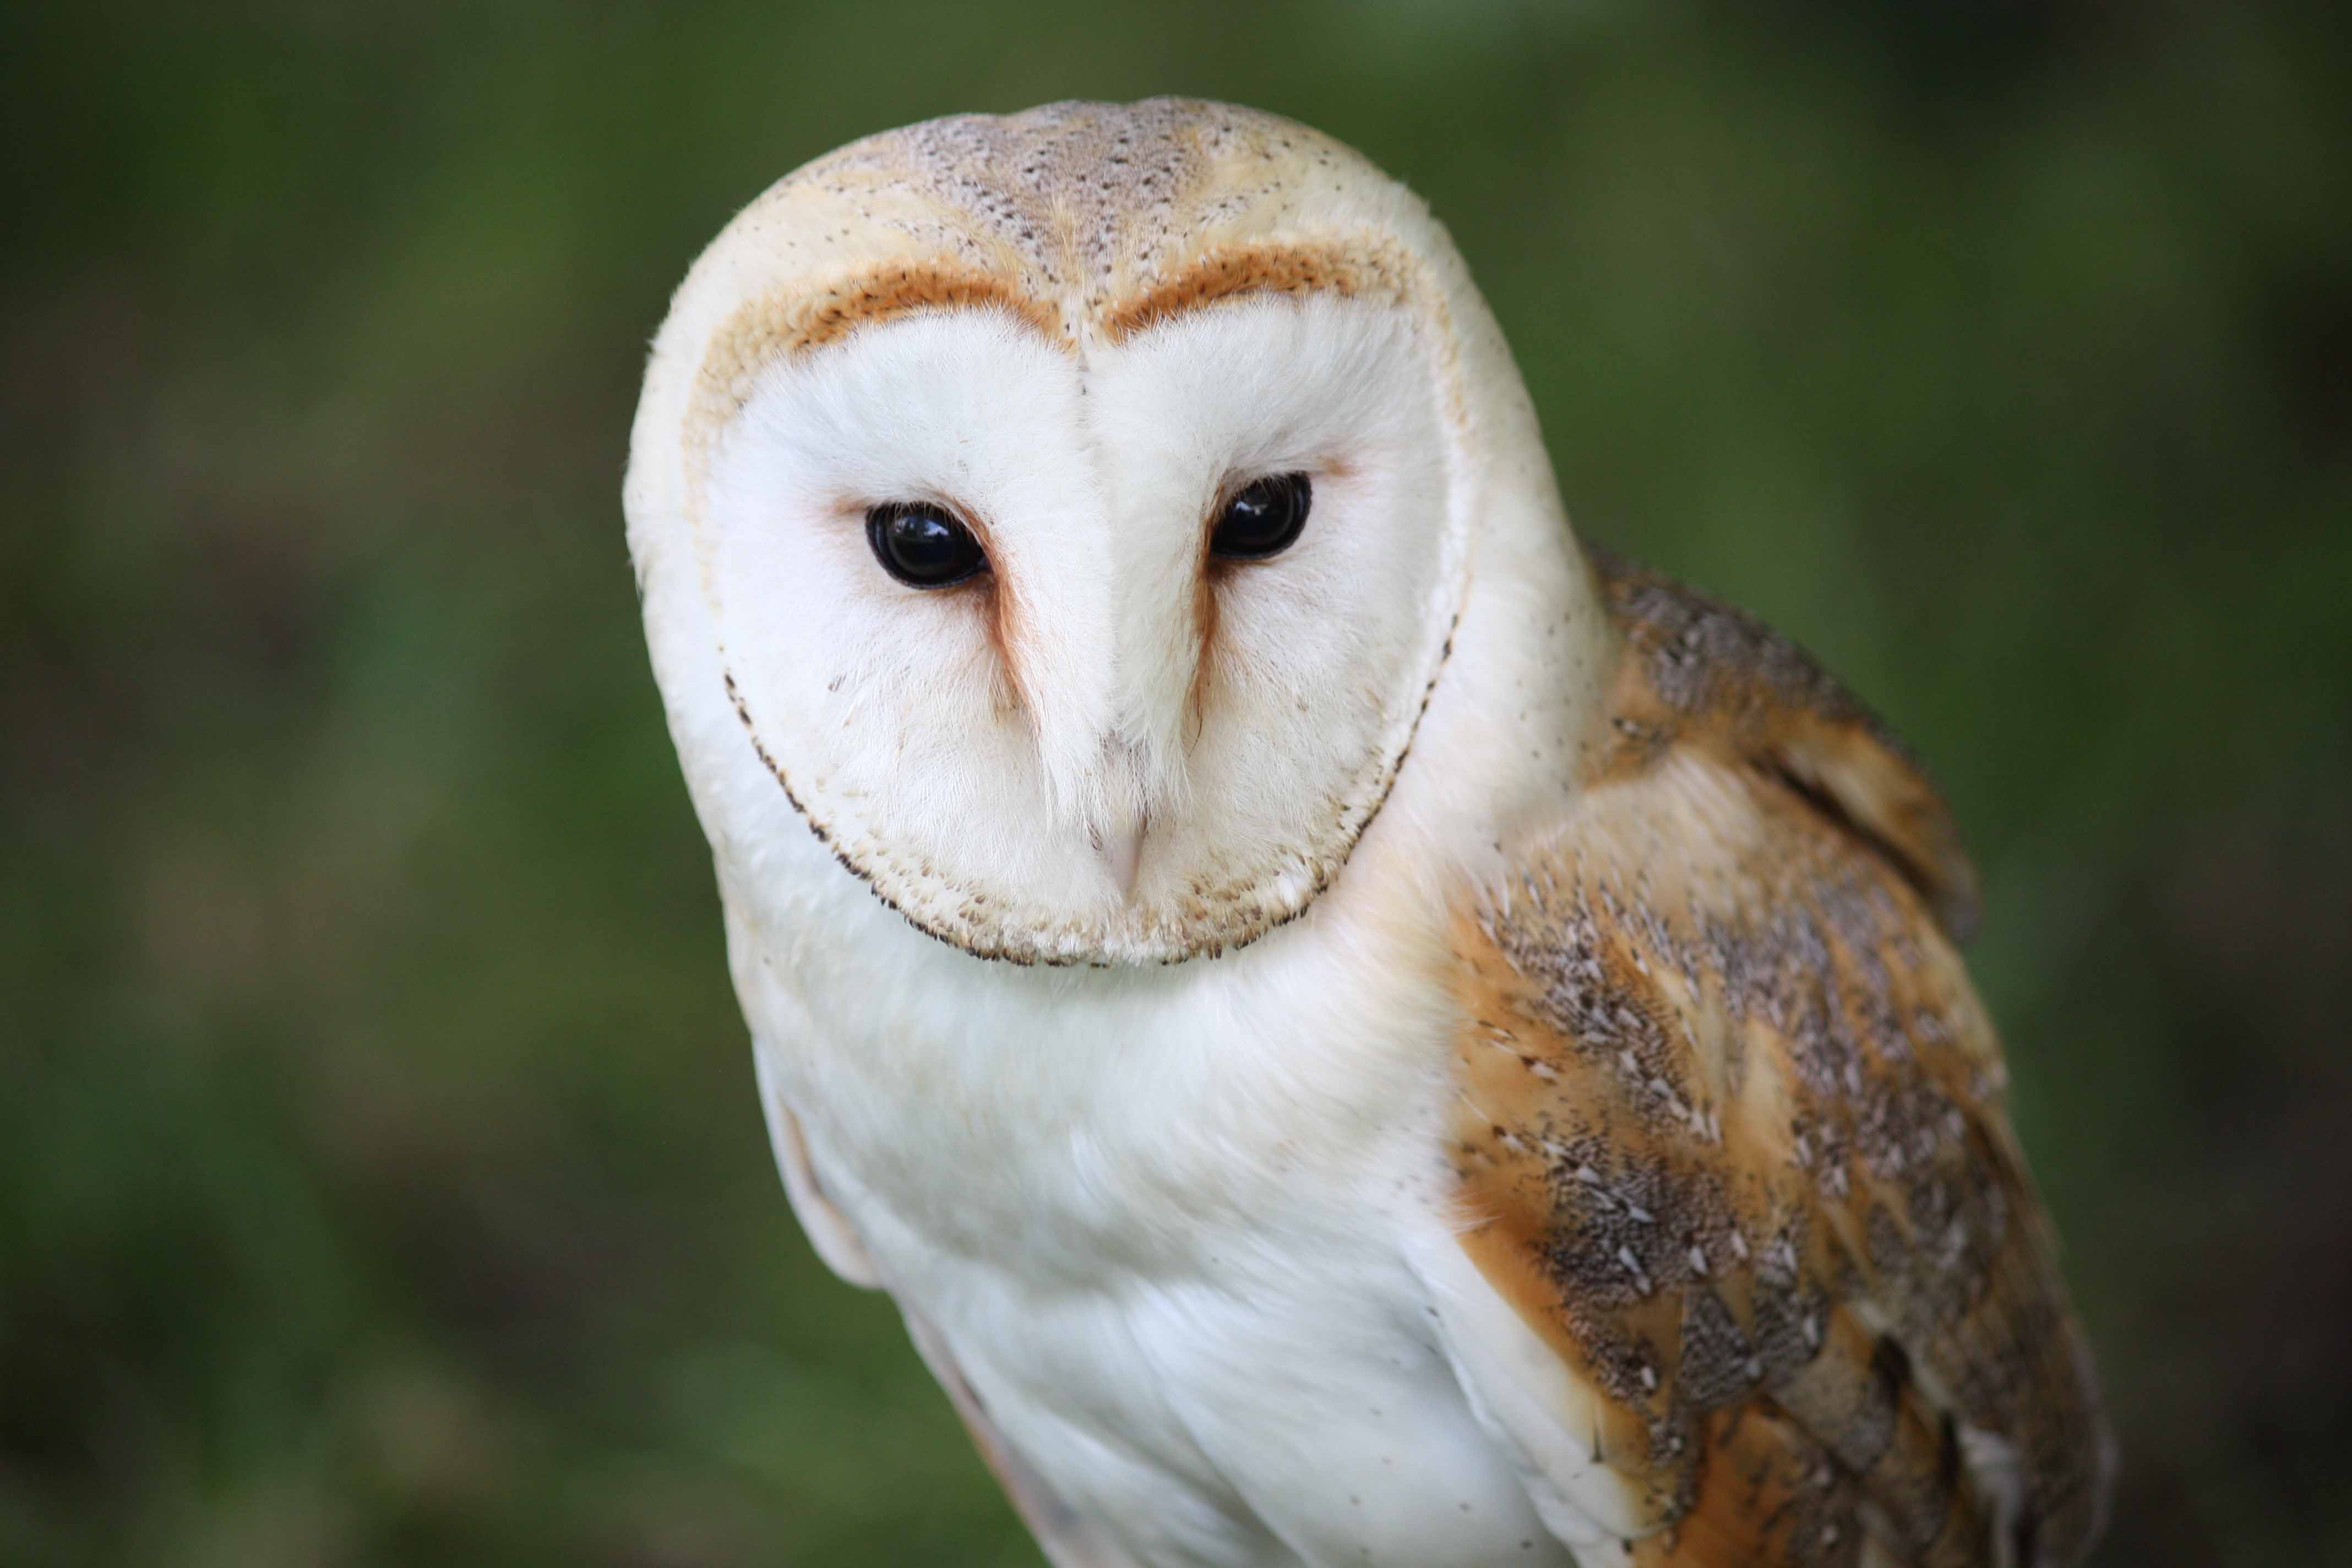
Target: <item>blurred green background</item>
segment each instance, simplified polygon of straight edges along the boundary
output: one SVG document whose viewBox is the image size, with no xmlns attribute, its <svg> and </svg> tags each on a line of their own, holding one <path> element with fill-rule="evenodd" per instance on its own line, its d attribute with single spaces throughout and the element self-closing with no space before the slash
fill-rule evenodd
<svg viewBox="0 0 2352 1568">
<path fill-rule="evenodd" d="M 2326 7 L 2162 4 L 1612 5 L 962 5 L 15 4 L 0 9 L 0 1563 L 1035 1563 L 883 1301 L 834 1283 L 795 1233 L 769 1161 L 701 841 L 677 779 L 636 628 L 617 493 L 642 352 L 688 262 L 735 208 L 791 167 L 860 133 L 940 112 L 1173 90 L 1247 100 L 1327 128 L 1418 186 L 1454 229 L 1517 348 L 1581 529 L 1758 610 L 1811 646 L 1910 734 L 1956 800 L 1990 890 L 1976 969 L 2009 1036 L 2021 1131 L 2063 1228 L 2126 1448 L 2107 1565 L 2352 1561 L 2352 77 Z"/>
</svg>

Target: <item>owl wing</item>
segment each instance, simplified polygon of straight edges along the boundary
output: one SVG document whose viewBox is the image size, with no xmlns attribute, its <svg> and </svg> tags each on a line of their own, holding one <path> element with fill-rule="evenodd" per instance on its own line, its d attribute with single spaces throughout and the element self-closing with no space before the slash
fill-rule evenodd
<svg viewBox="0 0 2352 1568">
<path fill-rule="evenodd" d="M 1452 930 L 1463 1016 L 1452 1145 L 1463 1228 L 1423 1262 L 1449 1352 L 1486 1423 L 1507 1438 L 1548 1523 L 1568 1542 L 1604 1544 L 1608 1562 L 1684 1564 L 2064 1563 L 2096 1532 L 2110 1458 L 2089 1361 L 2071 1316 L 2048 1226 L 2006 1120 L 2000 1047 L 1952 944 L 1973 917 L 1973 880 L 1939 798 L 1892 736 L 1794 647 L 1744 616 L 1604 557 L 1595 562 L 1622 641 L 1607 710 L 1574 801 Z"/>
</svg>

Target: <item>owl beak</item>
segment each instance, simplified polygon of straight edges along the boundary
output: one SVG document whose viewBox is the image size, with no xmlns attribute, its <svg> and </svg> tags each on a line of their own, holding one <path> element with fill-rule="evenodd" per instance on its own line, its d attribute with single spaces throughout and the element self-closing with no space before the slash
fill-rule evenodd
<svg viewBox="0 0 2352 1568">
<path fill-rule="evenodd" d="M 1122 900 L 1131 900 L 1138 879 L 1143 837 L 1148 825 L 1139 817 L 1131 824 L 1118 828 L 1097 827 L 1093 831 L 1092 841 Z"/>
</svg>

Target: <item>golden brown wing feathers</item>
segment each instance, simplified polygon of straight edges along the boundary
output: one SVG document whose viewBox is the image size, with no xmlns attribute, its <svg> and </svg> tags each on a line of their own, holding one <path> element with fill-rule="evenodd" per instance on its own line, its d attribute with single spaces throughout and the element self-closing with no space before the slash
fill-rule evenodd
<svg viewBox="0 0 2352 1568">
<path fill-rule="evenodd" d="M 1633 1481 L 1656 1534 L 1636 1543 L 1636 1560 L 1689 1564 L 2068 1563 L 2094 1533 L 2105 1447 L 2087 1360 L 2071 1319 L 2048 1230 L 2004 1120 L 2000 1050 L 1946 932 L 1964 922 L 1974 883 L 1937 797 L 1877 723 L 1784 641 L 1658 579 L 1617 570 L 1607 580 L 1627 649 L 1594 773 L 1561 822 L 1456 921 L 1460 1104 L 1454 1142 L 1470 1256 L 1488 1281 L 1601 1398 L 1592 1451 Z"/>
<path fill-rule="evenodd" d="M 1670 1530 L 1634 1544 L 1629 1561 L 1642 1568 L 1696 1563 L 1812 1563 L 1839 1568 L 1856 1563 L 1864 1538 L 1858 1518 L 1860 1493 L 1850 1474 L 1831 1463 L 1816 1440 L 1788 1416 L 1759 1399 L 1711 1413 L 1702 1426 L 1698 1481 L 1689 1509 Z"/>
<path fill-rule="evenodd" d="M 1956 942 L 1971 934 L 1978 914 L 1976 877 L 1945 804 L 1900 739 L 1797 645 L 1738 610 L 1596 548 L 1589 552 L 1628 654 L 1613 695 L 1612 754 L 1618 767 L 1635 767 L 1664 745 L 1712 744 L 1747 762 L 1774 769 L 1872 842 L 1915 884 Z"/>
</svg>

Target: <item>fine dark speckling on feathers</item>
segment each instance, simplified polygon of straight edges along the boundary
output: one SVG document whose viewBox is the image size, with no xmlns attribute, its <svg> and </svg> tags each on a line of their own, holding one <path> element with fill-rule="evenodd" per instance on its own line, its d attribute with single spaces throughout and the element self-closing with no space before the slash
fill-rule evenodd
<svg viewBox="0 0 2352 1568">
<path fill-rule="evenodd" d="M 1455 1151 L 1480 1268 L 1612 1401 L 1595 1450 L 1643 1480 L 1669 1531 L 1641 1544 L 1633 1561 L 1844 1563 L 1882 1538 L 1908 1563 L 2070 1560 L 2093 1534 L 2107 1462 L 2088 1358 L 2072 1324 L 2048 1233 L 2005 1121 L 1998 1048 L 1947 933 L 1972 909 L 1970 875 L 1938 800 L 1883 726 L 1789 642 L 1714 602 L 1607 556 L 1597 558 L 1625 648 L 1592 781 L 1555 840 L 1456 924 L 1465 1012 Z M 1996 1456 L 2011 1496 L 1961 1463 L 1967 1444 Z"/>
</svg>

